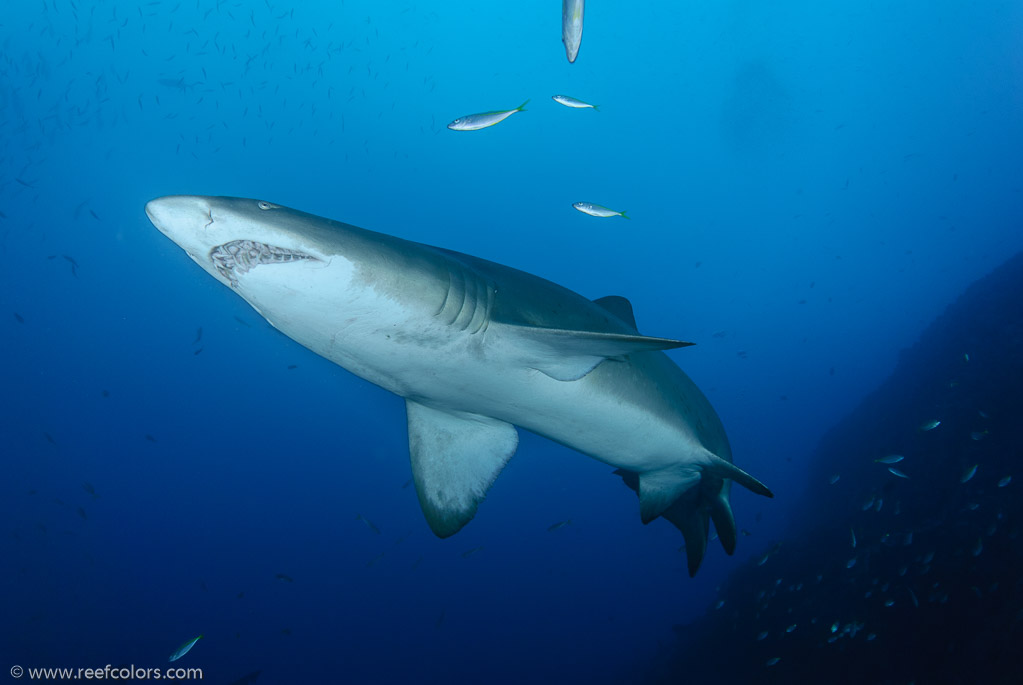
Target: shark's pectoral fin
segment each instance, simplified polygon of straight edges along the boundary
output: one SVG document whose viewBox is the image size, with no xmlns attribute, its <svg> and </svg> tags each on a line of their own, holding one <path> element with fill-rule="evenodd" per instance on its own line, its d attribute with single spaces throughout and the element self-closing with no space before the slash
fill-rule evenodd
<svg viewBox="0 0 1023 685">
<path fill-rule="evenodd" d="M 517 448 L 518 436 L 515 426 L 485 416 L 438 410 L 407 399 L 406 403 L 410 453 L 413 477 L 420 503 L 428 523 L 435 534 L 442 538 L 451 536 L 471 520 L 489 488 Z"/>
<path fill-rule="evenodd" d="M 576 380 L 586 375 L 605 359 L 619 357 L 638 352 L 671 349 L 694 344 L 672 339 L 627 334 L 546 328 L 529 326 L 512 326 L 512 331 L 518 351 L 523 363 L 557 380 L 566 381 Z"/>
</svg>

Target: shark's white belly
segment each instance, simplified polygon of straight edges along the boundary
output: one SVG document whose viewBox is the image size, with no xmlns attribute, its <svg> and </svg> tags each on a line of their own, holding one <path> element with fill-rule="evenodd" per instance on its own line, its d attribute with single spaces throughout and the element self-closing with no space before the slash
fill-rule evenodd
<svg viewBox="0 0 1023 685">
<path fill-rule="evenodd" d="M 509 357 L 502 351 L 514 346 L 500 344 L 511 329 L 496 323 L 474 334 L 442 322 L 429 312 L 411 310 L 369 288 L 358 291 L 349 288 L 340 302 L 335 290 L 321 283 L 309 291 L 335 293 L 331 299 L 319 301 L 295 287 L 299 280 L 278 278 L 283 271 L 262 270 L 261 278 L 248 279 L 240 292 L 274 327 L 303 345 L 366 380 L 399 395 L 439 409 L 483 415 L 521 427 L 617 467 L 644 472 L 679 463 L 680 457 L 700 446 L 682 416 L 653 412 L 635 400 L 640 389 L 630 386 L 631 374 L 618 374 L 622 384 L 610 389 L 600 382 L 604 370 L 599 368 L 579 380 L 558 381 Z M 627 360 L 603 362 L 607 364 L 631 364 Z M 313 272 L 317 267 L 296 265 Z"/>
</svg>

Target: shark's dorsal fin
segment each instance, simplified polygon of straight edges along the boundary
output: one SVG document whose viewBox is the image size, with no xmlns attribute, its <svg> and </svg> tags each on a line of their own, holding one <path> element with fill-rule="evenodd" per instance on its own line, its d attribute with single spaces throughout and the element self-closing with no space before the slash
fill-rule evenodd
<svg viewBox="0 0 1023 685">
<path fill-rule="evenodd" d="M 611 295 L 593 300 L 594 303 L 599 305 L 625 322 L 638 330 L 632 305 L 630 301 L 625 297 Z"/>
<path fill-rule="evenodd" d="M 692 343 L 671 339 L 629 334 L 559 329 L 530 326 L 509 326 L 509 333 L 515 337 L 516 354 L 524 365 L 536 369 L 557 380 L 572 381 L 583 377 L 605 359 L 623 357 L 632 353 L 670 349 L 692 345 Z"/>
<path fill-rule="evenodd" d="M 435 534 L 443 538 L 453 535 L 472 519 L 487 491 L 516 449 L 518 441 L 517 430 L 510 424 L 484 416 L 460 412 L 448 412 L 432 408 L 406 398 L 410 454 L 413 477 L 420 503 L 428 523 Z"/>
</svg>

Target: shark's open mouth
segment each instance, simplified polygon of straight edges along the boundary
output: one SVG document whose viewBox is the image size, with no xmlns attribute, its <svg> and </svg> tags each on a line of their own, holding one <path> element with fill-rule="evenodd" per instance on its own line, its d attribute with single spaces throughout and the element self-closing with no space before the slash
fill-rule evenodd
<svg viewBox="0 0 1023 685">
<path fill-rule="evenodd" d="M 297 251 L 248 240 L 236 240 L 214 247 L 211 252 L 210 257 L 219 273 L 231 282 L 232 287 L 238 284 L 237 276 L 245 273 L 259 265 L 268 264 L 278 264 L 306 260 L 320 261 L 316 257 Z"/>
</svg>

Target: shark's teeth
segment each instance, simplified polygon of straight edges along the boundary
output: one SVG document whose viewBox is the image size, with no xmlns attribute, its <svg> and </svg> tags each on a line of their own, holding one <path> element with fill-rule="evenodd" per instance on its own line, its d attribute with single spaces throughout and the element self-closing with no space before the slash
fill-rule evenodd
<svg viewBox="0 0 1023 685">
<path fill-rule="evenodd" d="M 229 281 L 233 288 L 239 283 L 237 277 L 262 264 L 274 264 L 305 260 L 321 261 L 315 257 L 298 251 L 249 240 L 235 240 L 215 247 L 211 250 L 210 257 L 214 265 L 220 274 Z"/>
</svg>

